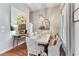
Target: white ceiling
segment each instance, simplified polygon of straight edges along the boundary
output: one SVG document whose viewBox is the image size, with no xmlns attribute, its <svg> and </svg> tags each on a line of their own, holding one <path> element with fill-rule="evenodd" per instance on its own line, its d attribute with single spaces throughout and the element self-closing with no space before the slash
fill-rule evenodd
<svg viewBox="0 0 79 59">
<path fill-rule="evenodd" d="M 60 3 L 27 3 L 28 6 L 31 10 L 32 11 L 40 10 L 42 6 L 42 4 L 44 8 L 53 7 L 53 8 L 56 7 L 60 6 Z M 44 7 L 44 5 L 45 5 L 45 6 Z"/>
</svg>

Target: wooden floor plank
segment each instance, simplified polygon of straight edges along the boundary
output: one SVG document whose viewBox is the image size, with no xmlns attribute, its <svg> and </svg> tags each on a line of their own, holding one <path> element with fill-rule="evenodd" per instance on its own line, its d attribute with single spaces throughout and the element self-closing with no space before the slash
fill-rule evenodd
<svg viewBox="0 0 79 59">
<path fill-rule="evenodd" d="M 21 45 L 17 47 L 15 47 L 15 48 L 8 51 L 0 55 L 1 56 L 27 56 L 27 48 L 25 43 Z"/>
</svg>

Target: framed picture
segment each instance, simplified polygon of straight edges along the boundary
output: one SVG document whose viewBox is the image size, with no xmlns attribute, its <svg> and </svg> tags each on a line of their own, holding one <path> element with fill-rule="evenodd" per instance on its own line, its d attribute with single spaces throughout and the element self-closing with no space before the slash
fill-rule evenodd
<svg viewBox="0 0 79 59">
<path fill-rule="evenodd" d="M 26 14 L 22 11 L 20 9 L 15 8 L 14 6 L 11 6 L 11 20 L 10 20 L 10 29 L 11 29 L 11 31 L 18 31 L 18 24 L 22 22 L 23 23 L 27 21 L 24 21 L 24 20 L 26 20 Z M 21 20 L 21 22 L 19 20 Z M 18 21 L 20 22 L 18 23 Z M 22 20 L 23 20 L 23 21 Z"/>
</svg>

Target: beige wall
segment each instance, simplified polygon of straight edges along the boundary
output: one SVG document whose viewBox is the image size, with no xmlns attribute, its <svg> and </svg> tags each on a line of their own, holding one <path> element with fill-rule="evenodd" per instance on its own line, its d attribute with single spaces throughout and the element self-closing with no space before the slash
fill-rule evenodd
<svg viewBox="0 0 79 59">
<path fill-rule="evenodd" d="M 59 8 L 49 8 L 48 11 L 47 15 L 49 19 L 50 23 L 50 28 L 55 32 L 59 32 L 60 26 L 60 17 Z M 31 12 L 31 22 L 33 23 L 34 27 L 34 32 L 38 32 L 39 30 L 40 24 L 41 26 L 42 19 L 40 19 L 39 15 L 40 13 L 44 13 L 43 9 L 42 11 L 39 11 Z"/>
</svg>

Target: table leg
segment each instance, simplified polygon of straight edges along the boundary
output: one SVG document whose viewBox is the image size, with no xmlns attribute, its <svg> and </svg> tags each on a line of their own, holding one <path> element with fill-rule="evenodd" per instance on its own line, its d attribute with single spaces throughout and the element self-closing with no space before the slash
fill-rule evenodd
<svg viewBox="0 0 79 59">
<path fill-rule="evenodd" d="M 15 41 L 15 36 L 13 39 L 13 47 L 14 49 Z"/>
<path fill-rule="evenodd" d="M 17 49 L 18 47 L 18 38 L 17 40 Z"/>
</svg>

